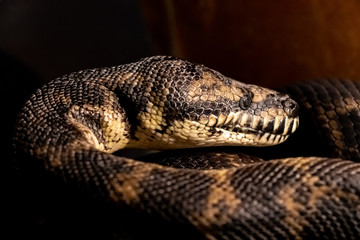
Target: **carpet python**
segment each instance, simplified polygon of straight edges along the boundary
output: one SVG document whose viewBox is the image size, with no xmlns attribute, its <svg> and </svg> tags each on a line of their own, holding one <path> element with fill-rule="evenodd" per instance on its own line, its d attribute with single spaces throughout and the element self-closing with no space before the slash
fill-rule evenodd
<svg viewBox="0 0 360 240">
<path fill-rule="evenodd" d="M 167 56 L 154 56 L 132 63 L 113 67 L 90 69 L 72 73 L 51 81 L 35 92 L 26 103 L 19 114 L 14 140 L 15 152 L 21 161 L 38 166 L 67 184 L 86 190 L 94 196 L 105 199 L 118 207 L 120 218 L 122 209 L 135 215 L 139 213 L 172 224 L 178 232 L 190 230 L 202 239 L 360 239 L 360 175 L 359 152 L 359 83 L 342 80 L 331 80 L 293 86 L 289 92 L 298 101 L 301 110 L 308 111 L 317 119 L 316 128 L 323 131 L 336 158 L 318 157 L 297 157 L 265 161 L 236 152 L 224 154 L 214 152 L 203 157 L 194 155 L 189 148 L 224 146 L 250 146 L 261 147 L 283 143 L 299 127 L 299 106 L 289 95 L 265 88 L 236 81 L 202 65 Z M 185 153 L 185 165 L 174 158 L 165 158 L 164 164 L 137 160 L 112 154 L 123 148 L 139 148 L 163 150 L 178 149 Z M 178 162 L 178 166 L 172 166 L 172 162 Z"/>
</svg>

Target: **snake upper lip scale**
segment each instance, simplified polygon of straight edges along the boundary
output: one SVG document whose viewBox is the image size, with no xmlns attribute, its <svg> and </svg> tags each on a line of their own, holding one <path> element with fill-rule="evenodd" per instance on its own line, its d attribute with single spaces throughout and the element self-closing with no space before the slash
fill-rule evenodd
<svg viewBox="0 0 360 240">
<path fill-rule="evenodd" d="M 321 157 L 303 157 L 268 160 L 255 159 L 235 162 L 243 155 L 233 154 L 228 158 L 223 154 L 215 154 L 219 158 L 227 158 L 227 169 L 204 169 L 208 164 L 203 164 L 198 169 L 178 168 L 117 156 L 111 153 L 124 148 L 168 149 L 234 145 L 266 146 L 278 144 L 286 140 L 299 126 L 299 105 L 286 94 L 254 85 L 241 83 L 205 66 L 170 56 L 153 56 L 128 64 L 111 67 L 84 70 L 60 77 L 46 84 L 35 92 L 20 111 L 16 126 L 14 144 L 19 164 L 31 165 L 46 176 L 51 175 L 67 184 L 119 206 L 115 211 L 120 211 L 124 208 L 135 216 L 140 212 L 154 219 L 160 219 L 174 226 L 178 233 L 193 231 L 208 239 L 310 239 L 328 236 L 335 238 L 357 239 L 360 234 L 360 165 L 351 161 Z M 298 85 L 291 96 L 300 95 L 302 110 L 317 111 L 319 126 L 329 138 L 330 145 L 342 156 L 359 156 L 356 134 L 352 134 L 360 121 L 359 107 L 360 86 L 353 82 L 339 80 Z M 325 99 L 320 104 L 319 95 L 335 97 Z M 161 225 L 153 223 L 156 230 Z M 311 106 L 311 100 L 319 105 Z M 208 161 L 208 155 L 200 161 Z M 348 146 L 350 155 L 345 155 Z M 131 234 L 140 234 L 138 230 Z M 344 140 L 345 136 L 351 140 Z"/>
</svg>

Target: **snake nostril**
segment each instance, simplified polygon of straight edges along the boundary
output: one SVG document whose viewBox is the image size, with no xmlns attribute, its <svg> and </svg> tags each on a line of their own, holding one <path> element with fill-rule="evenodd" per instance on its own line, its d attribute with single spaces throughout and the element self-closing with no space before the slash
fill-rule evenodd
<svg viewBox="0 0 360 240">
<path fill-rule="evenodd" d="M 291 99 L 287 99 L 287 100 L 282 101 L 282 105 L 284 106 L 284 109 L 287 115 L 291 117 L 296 117 L 298 114 L 298 105 L 295 101 Z"/>
</svg>

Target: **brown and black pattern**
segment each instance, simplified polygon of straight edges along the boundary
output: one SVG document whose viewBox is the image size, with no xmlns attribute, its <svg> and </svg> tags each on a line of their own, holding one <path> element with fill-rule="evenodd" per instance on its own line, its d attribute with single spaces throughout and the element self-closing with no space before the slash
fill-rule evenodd
<svg viewBox="0 0 360 240">
<path fill-rule="evenodd" d="M 360 115 L 359 111 L 360 97 L 360 83 L 358 82 L 342 79 L 330 79 L 326 80 L 319 80 L 288 87 L 287 91 L 303 106 L 303 114 L 308 115 L 307 119 L 313 119 L 312 125 L 315 125 L 321 134 L 323 141 L 328 143 L 328 147 L 327 151 L 332 152 L 332 157 L 339 157 L 343 159 L 348 159 L 360 161 Z"/>
<path fill-rule="evenodd" d="M 217 147 L 212 148 L 201 148 L 187 149 L 185 152 L 183 149 L 168 151 L 164 151 L 156 153 L 148 154 L 137 158 L 138 160 L 155 163 L 170 167 L 179 168 L 202 169 L 204 170 L 209 169 L 221 169 L 233 167 L 241 167 L 253 163 L 263 161 L 261 158 L 243 153 L 239 152 L 239 149 L 224 149 Z"/>
<path fill-rule="evenodd" d="M 148 224 L 162 232 L 167 231 L 150 219 L 156 219 L 174 227 L 173 237 L 182 236 L 188 231 L 208 239 L 310 239 L 315 238 L 334 239 L 357 239 L 360 234 L 360 165 L 351 161 L 325 158 L 303 157 L 264 161 L 258 158 L 245 157 L 240 153 L 211 153 L 201 157 L 189 150 L 190 157 L 183 157 L 194 161 L 186 166 L 179 164 L 172 165 L 163 162 L 172 158 L 167 158 L 159 164 L 150 159 L 140 161 L 111 154 L 122 148 L 180 149 L 215 146 L 271 146 L 285 141 L 298 127 L 298 104 L 287 95 L 256 86 L 240 83 L 202 65 L 194 64 L 174 57 L 154 56 L 134 63 L 113 67 L 86 70 L 66 75 L 47 84 L 37 91 L 25 104 L 19 115 L 15 137 L 15 148 L 20 160 L 28 165 L 40 166 L 50 174 L 73 186 L 86 191 L 115 205 L 121 219 L 123 210 L 135 217 L 140 213 L 149 220 Z M 317 83 L 294 88 L 300 97 L 299 102 L 310 109 L 316 109 L 320 125 L 333 139 L 337 153 L 341 155 L 347 145 L 351 156 L 358 153 L 357 128 L 352 125 L 359 118 L 358 103 L 358 84 L 346 81 L 330 81 L 321 85 Z M 347 135 L 353 136 L 348 140 L 344 140 Z M 321 105 L 309 105 L 311 101 Z M 219 159 L 225 159 L 222 167 Z M 214 160 L 209 160 L 210 155 L 214 155 Z M 309 95 L 302 93 L 315 92 Z M 343 138 L 340 129 L 344 130 Z"/>
</svg>

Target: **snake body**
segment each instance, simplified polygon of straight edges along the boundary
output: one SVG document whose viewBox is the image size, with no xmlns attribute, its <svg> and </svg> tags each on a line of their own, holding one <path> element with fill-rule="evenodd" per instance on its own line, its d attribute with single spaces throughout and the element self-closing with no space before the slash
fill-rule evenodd
<svg viewBox="0 0 360 240">
<path fill-rule="evenodd" d="M 226 159 L 226 169 L 217 160 L 201 166 L 201 158 L 193 154 L 185 159 L 195 158 L 193 169 L 185 166 L 176 167 L 166 164 L 151 163 L 114 155 L 115 151 L 125 148 L 170 149 L 218 146 L 271 146 L 285 141 L 299 126 L 298 104 L 286 94 L 253 85 L 238 82 L 202 65 L 167 56 L 154 56 L 132 63 L 114 67 L 85 70 L 69 74 L 51 81 L 35 92 L 26 103 L 19 114 L 14 140 L 17 156 L 23 162 L 37 166 L 69 185 L 84 189 L 93 195 L 107 200 L 119 208 L 135 215 L 141 213 L 174 225 L 179 232 L 190 230 L 203 238 L 212 239 L 224 239 L 335 238 L 358 239 L 360 232 L 360 165 L 354 161 L 358 160 L 358 129 L 353 124 L 359 120 L 359 85 L 352 82 L 328 81 L 326 91 L 321 83 L 293 87 L 289 92 L 299 97 L 298 102 L 319 118 L 319 129 L 324 128 L 337 158 L 315 157 L 299 157 L 264 161 L 260 159 L 245 160 L 244 156 L 238 153 L 231 155 L 217 155 L 218 159 Z M 328 95 L 320 95 L 326 92 L 336 97 L 310 106 L 310 99 L 318 103 L 320 98 L 328 99 Z M 344 117 L 349 115 L 351 122 Z M 344 135 L 352 136 L 347 140 Z"/>
</svg>

